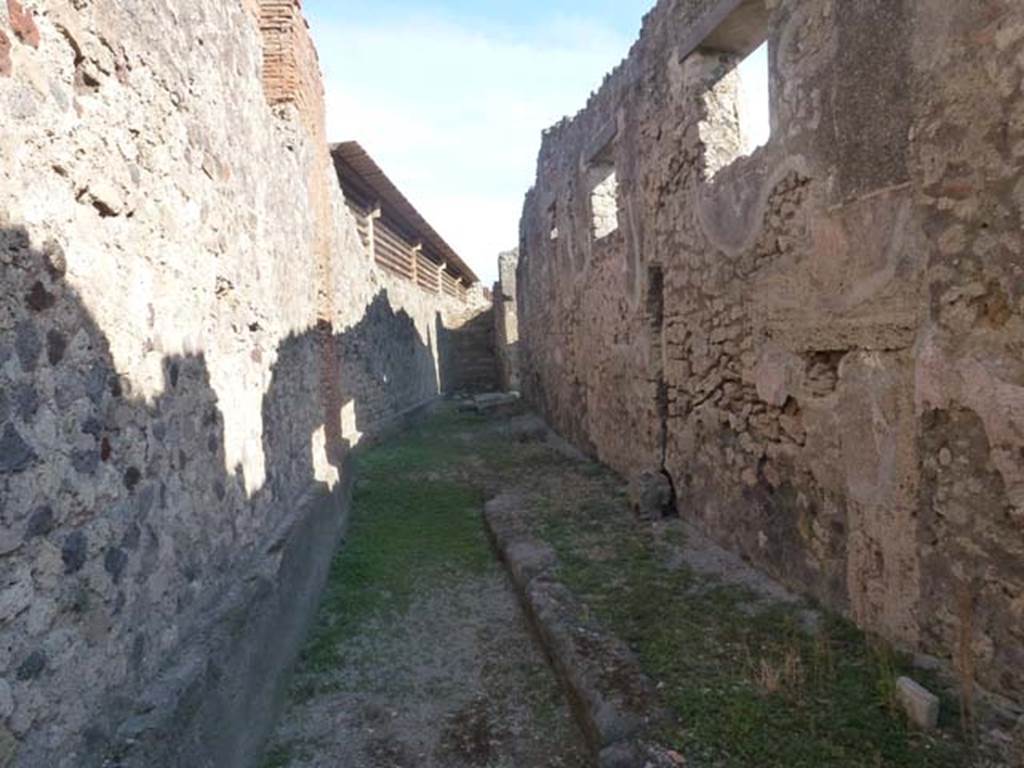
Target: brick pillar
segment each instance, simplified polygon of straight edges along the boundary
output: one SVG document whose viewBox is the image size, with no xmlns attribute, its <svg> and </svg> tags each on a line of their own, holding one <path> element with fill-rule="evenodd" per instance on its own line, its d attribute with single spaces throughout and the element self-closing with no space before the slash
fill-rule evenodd
<svg viewBox="0 0 1024 768">
<path fill-rule="evenodd" d="M 332 257 L 335 231 L 331 192 L 336 178 L 326 139 L 323 83 L 317 54 L 299 0 L 243 0 L 248 8 L 257 1 L 259 26 L 263 39 L 263 83 L 267 101 L 271 106 L 292 104 L 315 150 L 314 159 L 308 173 L 308 205 L 313 213 L 315 280 L 317 288 L 317 326 L 322 355 L 321 386 L 328 460 L 339 467 L 343 447 L 341 421 L 341 395 L 339 362 L 333 331 L 334 308 L 333 304 Z"/>
</svg>

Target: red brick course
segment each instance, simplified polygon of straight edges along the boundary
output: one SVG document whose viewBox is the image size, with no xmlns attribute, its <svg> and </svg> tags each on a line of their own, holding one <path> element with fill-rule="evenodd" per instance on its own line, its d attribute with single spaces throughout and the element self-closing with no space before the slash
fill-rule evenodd
<svg viewBox="0 0 1024 768">
<path fill-rule="evenodd" d="M 260 0 L 259 22 L 264 44 L 264 62 L 263 79 L 268 102 L 272 104 L 292 103 L 296 105 L 302 120 L 313 136 L 323 130 L 324 110 L 323 89 L 318 58 L 299 0 Z"/>
<path fill-rule="evenodd" d="M 25 10 L 18 0 L 6 0 L 12 29 L 20 41 L 37 49 L 40 41 L 39 32 L 34 20 L 33 13 Z"/>
</svg>

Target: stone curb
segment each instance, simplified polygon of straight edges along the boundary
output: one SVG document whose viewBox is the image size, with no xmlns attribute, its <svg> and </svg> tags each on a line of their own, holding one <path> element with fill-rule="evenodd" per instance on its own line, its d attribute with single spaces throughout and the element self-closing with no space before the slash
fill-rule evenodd
<svg viewBox="0 0 1024 768">
<path fill-rule="evenodd" d="M 663 763 L 641 745 L 641 736 L 668 716 L 657 708 L 653 684 L 640 670 L 632 653 L 621 641 L 602 630 L 589 616 L 586 606 L 567 587 L 556 580 L 557 556 L 550 546 L 532 537 L 523 524 L 522 499 L 512 494 L 501 494 L 485 504 L 484 518 L 492 544 L 506 567 L 531 624 L 569 697 L 574 712 L 599 768 L 652 768 Z"/>
</svg>

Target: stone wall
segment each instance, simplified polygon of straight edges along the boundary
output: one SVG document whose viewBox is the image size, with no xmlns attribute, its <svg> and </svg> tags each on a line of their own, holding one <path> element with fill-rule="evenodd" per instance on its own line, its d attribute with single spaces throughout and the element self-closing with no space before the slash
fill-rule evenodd
<svg viewBox="0 0 1024 768">
<path fill-rule="evenodd" d="M 498 366 L 495 347 L 495 318 L 493 301 L 489 291 L 478 284 L 467 291 L 466 302 L 444 314 L 444 323 L 438 326 L 442 363 L 441 372 L 441 388 L 445 394 L 485 393 L 494 392 L 498 387 Z"/>
<path fill-rule="evenodd" d="M 644 22 L 641 39 L 584 110 L 545 133 L 536 182 L 525 203 L 518 291 L 524 392 L 566 436 L 623 472 L 663 468 L 673 480 L 681 513 L 762 567 L 904 646 L 945 656 L 990 689 L 1024 700 L 1024 181 L 1024 9 L 1015 0 L 867 0 L 860 2 L 662 0 Z M 750 157 L 740 157 L 735 63 L 764 38 L 769 41 L 773 139 Z M 591 195 L 611 167 L 616 177 L 617 220 L 611 232 L 607 210 L 592 210 Z"/>
<path fill-rule="evenodd" d="M 499 281 L 493 286 L 495 330 L 495 347 L 498 364 L 498 378 L 500 388 L 504 391 L 520 391 L 518 349 L 519 345 L 518 312 L 516 301 L 516 271 L 518 264 L 518 250 L 513 250 L 499 255 Z"/>
<path fill-rule="evenodd" d="M 382 274 L 372 263 L 344 204 L 323 137 L 322 98 L 316 59 L 296 2 L 161 0 L 142 3 L 11 0 L 0 8 L 0 519 L 0 764 L 26 767 L 120 765 L 244 766 L 253 764 L 274 713 L 283 675 L 299 646 L 345 518 L 348 448 L 439 394 L 445 328 L 461 323 L 467 305 Z M 273 71 L 264 33 L 283 68 Z"/>
</svg>

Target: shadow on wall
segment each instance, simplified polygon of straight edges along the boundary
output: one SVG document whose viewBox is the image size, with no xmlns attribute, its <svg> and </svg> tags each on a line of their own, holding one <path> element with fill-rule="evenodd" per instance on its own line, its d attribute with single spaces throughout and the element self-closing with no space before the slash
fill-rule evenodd
<svg viewBox="0 0 1024 768">
<path fill-rule="evenodd" d="M 167 356 L 163 361 L 165 392 L 148 404 L 115 369 L 108 340 L 65 277 L 65 254 L 56 242 L 34 249 L 24 229 L 0 229 L 0 597 L 0 763 L 21 766 L 245 766 L 255 763 L 277 711 L 285 677 L 307 632 L 347 510 L 349 476 L 339 411 L 349 403 L 357 430 L 368 431 L 438 392 L 433 350 L 421 340 L 410 316 L 393 310 L 386 293 L 379 294 L 356 325 L 336 335 L 326 326 L 290 336 L 280 344 L 263 406 L 266 483 L 248 497 L 241 467 L 226 472 L 223 419 L 203 354 Z"/>
<path fill-rule="evenodd" d="M 499 388 L 499 381 L 496 352 L 493 306 L 458 326 L 447 328 L 439 312 L 436 316 L 436 336 L 438 345 L 440 386 L 442 394 L 494 392 Z"/>
</svg>

